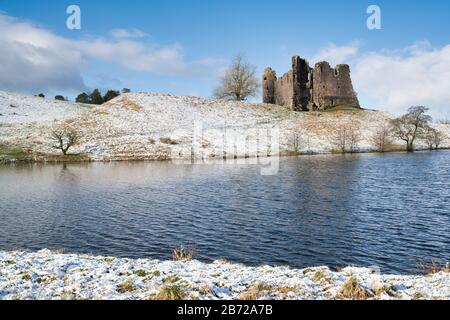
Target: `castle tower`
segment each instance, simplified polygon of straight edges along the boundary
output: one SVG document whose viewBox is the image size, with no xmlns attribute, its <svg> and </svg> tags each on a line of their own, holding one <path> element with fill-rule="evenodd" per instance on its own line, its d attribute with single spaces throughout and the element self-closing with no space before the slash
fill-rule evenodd
<svg viewBox="0 0 450 320">
<path fill-rule="evenodd" d="M 360 107 L 358 99 L 353 87 L 350 75 L 350 67 L 344 64 L 338 65 L 333 69 L 328 62 L 321 62 L 316 64 L 313 73 L 314 82 L 313 93 L 313 101 L 320 111 L 336 107 L 342 105 L 358 108 Z"/>
<path fill-rule="evenodd" d="M 292 81 L 293 89 L 293 96 L 292 109 L 295 111 L 308 111 L 308 105 L 311 98 L 310 90 L 309 86 L 310 70 L 309 64 L 306 59 L 301 58 L 298 56 L 294 56 L 292 59 L 292 67 L 293 83 Z"/>
<path fill-rule="evenodd" d="M 275 104 L 275 87 L 277 79 L 277 77 L 275 71 L 270 68 L 266 68 L 264 71 L 262 85 L 263 83 L 263 103 L 274 104 Z"/>
</svg>

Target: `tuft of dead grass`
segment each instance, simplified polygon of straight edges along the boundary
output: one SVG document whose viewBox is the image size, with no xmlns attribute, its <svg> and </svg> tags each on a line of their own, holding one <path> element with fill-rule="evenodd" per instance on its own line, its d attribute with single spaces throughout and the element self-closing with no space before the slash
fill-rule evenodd
<svg viewBox="0 0 450 320">
<path fill-rule="evenodd" d="M 444 264 L 446 265 L 439 264 L 436 260 L 432 260 L 428 262 L 426 261 L 420 261 L 418 265 L 419 268 L 423 274 L 432 275 L 432 274 L 436 274 L 441 272 L 450 273 L 450 264 L 448 263 Z"/>
<path fill-rule="evenodd" d="M 281 294 L 286 295 L 291 292 L 294 292 L 298 290 L 298 288 L 296 287 L 284 285 L 280 285 L 282 286 L 277 287 L 277 291 Z"/>
<path fill-rule="evenodd" d="M 315 282 L 319 282 L 327 276 L 322 271 L 318 271 L 313 275 L 312 280 Z"/>
<path fill-rule="evenodd" d="M 214 293 L 212 288 L 209 285 L 205 284 L 201 286 L 197 288 L 196 287 L 196 291 L 203 295 L 212 295 Z"/>
<path fill-rule="evenodd" d="M 357 279 L 353 276 L 351 276 L 344 284 L 342 287 L 340 292 L 340 296 L 345 299 L 364 300 L 370 298 L 371 296 L 369 292 L 361 286 Z"/>
<path fill-rule="evenodd" d="M 186 294 L 182 288 L 180 286 L 176 285 L 173 285 L 169 286 L 163 286 L 158 293 L 151 298 L 153 300 L 168 300 L 172 301 L 179 300 L 183 300 L 186 298 Z"/>
<path fill-rule="evenodd" d="M 173 145 L 178 145 L 179 143 L 178 141 L 174 140 L 169 137 L 162 137 L 161 136 L 160 141 L 162 144 Z"/>
<path fill-rule="evenodd" d="M 420 292 L 415 292 L 412 297 L 414 301 L 415 300 L 420 300 L 424 298 L 424 295 Z"/>
<path fill-rule="evenodd" d="M 121 106 L 126 109 L 137 112 L 141 112 L 143 109 L 140 105 L 129 99 L 125 98 L 122 101 L 122 102 Z"/>
<path fill-rule="evenodd" d="M 120 293 L 124 293 L 136 291 L 137 289 L 137 288 L 133 282 L 129 280 L 118 285 L 116 290 Z"/>
<path fill-rule="evenodd" d="M 146 277 L 150 275 L 150 273 L 142 269 L 137 269 L 139 270 L 136 270 L 132 273 L 138 276 L 139 277 Z"/>
<path fill-rule="evenodd" d="M 380 285 L 373 288 L 372 289 L 373 293 L 378 297 L 379 297 L 383 294 L 386 294 L 392 297 L 398 296 L 397 295 L 397 293 L 395 289 L 392 285 L 388 284 L 384 284 L 386 285 Z"/>
<path fill-rule="evenodd" d="M 190 248 L 186 248 L 182 246 L 178 247 L 180 248 L 176 248 L 172 250 L 172 260 L 175 261 L 191 261 L 196 255 L 196 253 L 194 249 Z"/>
<path fill-rule="evenodd" d="M 165 283 L 175 283 L 181 280 L 182 279 L 178 276 L 176 275 L 173 275 L 166 277 L 162 279 L 162 282 Z"/>
<path fill-rule="evenodd" d="M 101 115 L 100 116 L 104 115 L 105 116 L 109 115 L 109 112 L 108 112 L 104 110 L 96 110 L 93 112 L 97 115 Z"/>
<path fill-rule="evenodd" d="M 264 283 L 257 283 L 248 288 L 248 290 L 240 294 L 237 298 L 237 300 L 249 301 L 256 300 L 261 297 L 264 293 L 271 290 L 272 288 L 273 287 Z"/>
</svg>

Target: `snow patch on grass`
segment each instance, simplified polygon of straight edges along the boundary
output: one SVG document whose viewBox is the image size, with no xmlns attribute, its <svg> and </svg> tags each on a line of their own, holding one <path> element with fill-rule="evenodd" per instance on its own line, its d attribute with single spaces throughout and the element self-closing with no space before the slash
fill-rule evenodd
<svg viewBox="0 0 450 320">
<path fill-rule="evenodd" d="M 333 271 L 326 267 L 317 267 L 300 270 L 286 267 L 276 267 L 266 266 L 252 267 L 220 261 L 208 264 L 197 261 L 162 261 L 146 259 L 135 260 L 122 258 L 57 253 L 49 250 L 42 250 L 37 252 L 25 252 L 21 251 L 7 252 L 0 251 L 0 299 L 8 300 L 13 299 L 105 299 L 109 300 L 124 299 L 227 299 L 387 299 L 450 299 L 450 273 L 444 271 L 428 275 L 419 276 L 383 275 L 375 274 L 371 269 L 354 267 Z"/>
</svg>

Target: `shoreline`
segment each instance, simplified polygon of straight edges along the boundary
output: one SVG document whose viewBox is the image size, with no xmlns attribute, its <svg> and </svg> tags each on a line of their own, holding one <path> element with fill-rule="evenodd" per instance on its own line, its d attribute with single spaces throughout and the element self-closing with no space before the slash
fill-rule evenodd
<svg viewBox="0 0 450 320">
<path fill-rule="evenodd" d="M 35 252 L 13 251 L 0 251 L 0 300 L 39 300 L 43 299 L 58 300 L 144 300 L 148 299 L 161 300 L 256 300 L 260 299 L 277 300 L 369 299 L 393 300 L 450 299 L 450 274 L 447 270 L 427 275 L 396 275 L 378 274 L 369 268 L 357 267 L 348 267 L 335 272 L 327 267 L 315 267 L 300 269 L 285 267 L 258 266 L 254 267 L 223 261 L 208 263 L 197 261 L 163 261 L 148 259 L 135 259 L 95 256 L 83 254 L 62 254 L 45 249 Z"/>
<path fill-rule="evenodd" d="M 0 153 L 0 165 L 31 164 L 77 164 L 100 163 L 140 162 L 148 162 L 165 163 L 169 162 L 180 163 L 186 163 L 190 160 L 184 159 L 161 159 L 131 158 L 103 159 L 105 160 L 88 158 L 87 155 L 69 154 L 67 156 L 55 155 L 48 155 L 54 158 L 54 160 L 44 159 L 40 160 L 32 159 L 21 160 L 17 159 L 1 159 L 2 155 Z M 359 151 L 343 153 L 331 152 L 317 152 L 293 154 L 281 154 L 277 156 L 239 157 L 233 158 L 217 158 L 197 159 L 191 160 L 191 164 L 197 164 L 217 162 L 254 160 L 272 158 L 286 158 L 312 156 L 332 156 L 363 155 L 369 154 L 370 155 L 397 154 L 407 154 L 435 152 L 446 152 L 450 151 L 450 147 L 446 147 L 433 150 L 425 149 L 419 149 L 411 152 L 401 149 L 391 150 L 382 152 L 376 151 Z M 80 157 L 83 159 L 73 159 Z"/>
</svg>

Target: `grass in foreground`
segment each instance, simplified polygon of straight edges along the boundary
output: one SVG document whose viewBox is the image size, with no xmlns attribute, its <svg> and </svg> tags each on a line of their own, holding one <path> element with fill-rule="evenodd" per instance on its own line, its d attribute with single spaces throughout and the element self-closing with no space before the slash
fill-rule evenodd
<svg viewBox="0 0 450 320">
<path fill-rule="evenodd" d="M 186 248 L 182 246 L 181 247 L 173 249 L 172 252 L 172 257 L 173 261 L 189 261 L 193 260 L 196 254 L 195 250 L 193 249 Z"/>
<path fill-rule="evenodd" d="M 178 300 L 183 300 L 187 297 L 184 291 L 180 286 L 176 285 L 172 285 L 170 286 L 163 286 L 157 294 L 151 297 L 151 300 L 173 300 L 171 301 Z"/>
<path fill-rule="evenodd" d="M 250 301 L 259 299 L 264 293 L 271 290 L 272 288 L 271 286 L 263 283 L 257 283 L 253 285 L 248 289 L 248 290 L 242 293 L 238 296 L 237 300 Z"/>
<path fill-rule="evenodd" d="M 371 296 L 369 292 L 363 288 L 361 286 L 357 279 L 353 276 L 351 276 L 344 284 L 341 289 L 340 293 L 341 297 L 345 299 L 364 300 L 370 298 Z"/>
<path fill-rule="evenodd" d="M 117 290 L 119 293 L 123 293 L 132 292 L 137 290 L 137 288 L 133 282 L 131 281 L 127 281 L 123 283 L 122 283 L 117 286 Z"/>
<path fill-rule="evenodd" d="M 434 260 L 432 260 L 429 262 L 423 261 L 419 262 L 418 266 L 422 273 L 428 275 L 439 273 L 441 272 L 450 273 L 450 264 L 448 263 L 444 265 L 440 264 Z"/>
</svg>

